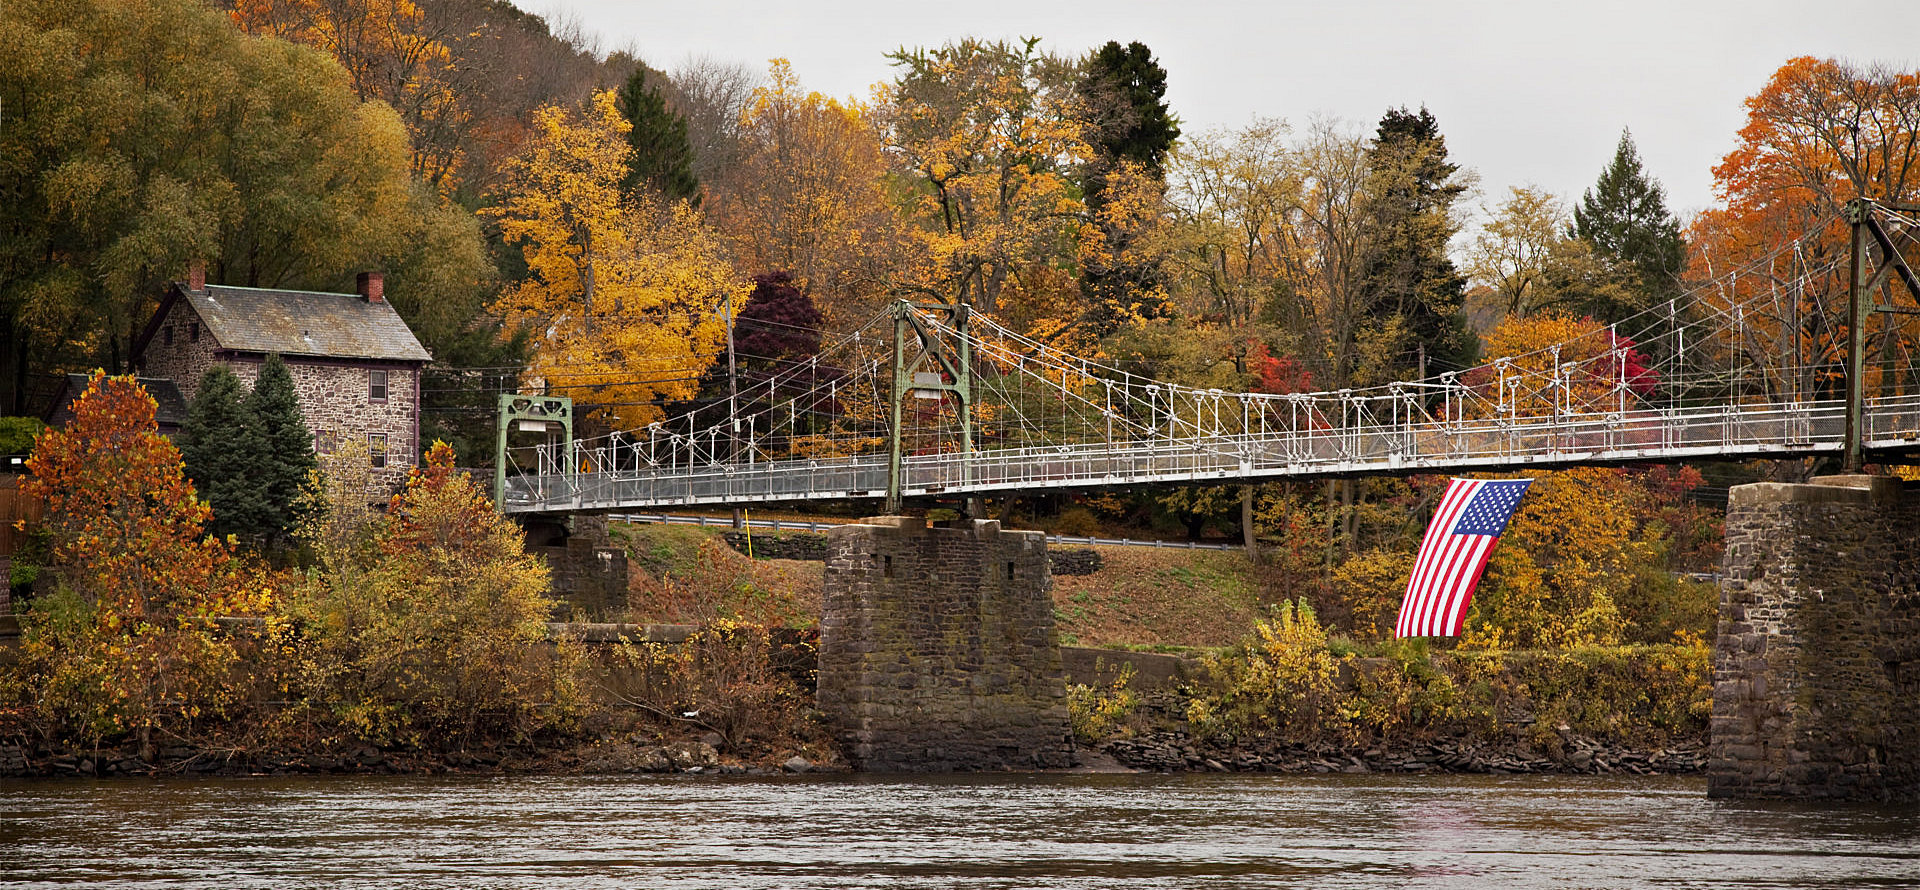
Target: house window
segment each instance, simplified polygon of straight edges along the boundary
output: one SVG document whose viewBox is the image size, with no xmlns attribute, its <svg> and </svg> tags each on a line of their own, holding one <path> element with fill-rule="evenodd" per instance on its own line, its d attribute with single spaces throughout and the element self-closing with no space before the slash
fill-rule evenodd
<svg viewBox="0 0 1920 890">
<path fill-rule="evenodd" d="M 388 397 L 388 370 L 368 370 L 368 385 L 369 401 L 374 402 L 385 402 Z"/>
<path fill-rule="evenodd" d="M 163 327 L 163 345 L 170 346 L 174 344 L 174 328 L 170 325 Z"/>
<path fill-rule="evenodd" d="M 189 338 L 190 342 L 198 342 L 201 335 L 201 326 L 197 321 L 192 323 L 189 328 Z"/>
<path fill-rule="evenodd" d="M 315 439 L 316 453 L 323 455 L 331 455 L 337 450 L 339 445 L 338 432 L 330 429 L 323 429 L 316 432 Z"/>
<path fill-rule="evenodd" d="M 369 433 L 367 438 L 369 457 L 369 465 L 373 468 L 383 468 L 387 466 L 387 435 L 380 433 Z"/>
</svg>

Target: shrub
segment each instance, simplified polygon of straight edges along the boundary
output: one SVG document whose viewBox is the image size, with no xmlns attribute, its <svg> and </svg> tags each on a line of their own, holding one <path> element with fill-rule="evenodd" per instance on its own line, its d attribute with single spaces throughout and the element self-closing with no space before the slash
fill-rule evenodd
<svg viewBox="0 0 1920 890">
<path fill-rule="evenodd" d="M 637 690 L 624 697 L 626 703 L 665 720 L 694 725 L 719 734 L 727 748 L 744 755 L 783 741 L 789 731 L 800 725 L 807 698 L 779 662 L 793 659 L 793 653 L 776 653 L 768 627 L 721 619 L 704 626 L 681 644 L 622 643 L 618 658 L 629 666 L 641 669 L 646 677 Z M 814 640 L 802 640 L 801 645 L 814 646 Z"/>
<path fill-rule="evenodd" d="M 1124 665 L 1113 681 L 1103 686 L 1072 684 L 1068 687 L 1068 701 L 1070 721 L 1075 737 L 1083 743 L 1094 744 L 1115 734 L 1133 714 L 1140 702 L 1138 694 L 1128 687 L 1136 672 L 1130 663 Z"/>
<path fill-rule="evenodd" d="M 1203 662 L 1220 689 L 1217 703 L 1208 707 L 1202 731 L 1276 731 L 1299 736 L 1312 736 L 1328 728 L 1334 705 L 1333 684 L 1337 665 L 1328 647 L 1328 635 L 1309 604 L 1304 600 L 1282 602 L 1273 608 L 1271 620 L 1256 622 L 1254 639 L 1228 655 L 1210 657 Z"/>
<path fill-rule="evenodd" d="M 46 426 L 39 418 L 27 417 L 0 417 L 0 455 L 20 455 L 29 453 L 35 440 Z"/>
<path fill-rule="evenodd" d="M 568 726 L 585 708 L 579 680 L 583 659 L 577 647 L 562 640 L 555 651 L 544 647 L 551 610 L 545 565 L 523 552 L 524 536 L 517 526 L 494 511 L 485 493 L 464 474 L 454 470 L 452 448 L 436 442 L 401 494 L 394 497 L 367 565 L 356 565 L 351 541 L 309 539 L 329 568 L 313 577 L 294 610 L 306 636 L 299 673 L 309 703 L 330 712 L 356 734 L 375 741 L 422 745 L 432 737 L 457 745 L 470 739 Z M 323 519 L 307 532 L 328 527 Z"/>
<path fill-rule="evenodd" d="M 1063 509 L 1051 524 L 1051 533 L 1059 535 L 1078 537 L 1094 537 L 1099 535 L 1102 527 L 1099 521 L 1087 507 L 1074 506 Z"/>
</svg>

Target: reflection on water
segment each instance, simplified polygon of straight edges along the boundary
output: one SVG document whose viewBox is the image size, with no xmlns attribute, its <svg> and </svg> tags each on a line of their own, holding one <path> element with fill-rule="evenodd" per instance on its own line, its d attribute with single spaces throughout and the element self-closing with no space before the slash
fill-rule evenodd
<svg viewBox="0 0 1920 890">
<path fill-rule="evenodd" d="M 909 779 L 854 776 L 775 779 L 676 777 L 341 778 L 108 782 L 0 780 L 0 884 L 148 887 L 722 888 L 959 887 L 973 888 L 1532 887 L 1920 887 L 1920 809 L 1710 802 L 1699 779 L 1519 777 L 976 775 Z"/>
</svg>

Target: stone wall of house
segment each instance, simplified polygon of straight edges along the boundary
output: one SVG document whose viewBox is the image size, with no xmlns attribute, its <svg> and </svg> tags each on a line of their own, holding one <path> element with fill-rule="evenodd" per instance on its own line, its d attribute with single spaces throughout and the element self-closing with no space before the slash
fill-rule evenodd
<svg viewBox="0 0 1920 890">
<path fill-rule="evenodd" d="M 189 402 L 193 399 L 202 376 L 218 362 L 216 356 L 219 346 L 202 324 L 186 299 L 178 299 L 161 322 L 154 336 L 140 356 L 141 373 L 146 376 L 171 378 Z"/>
<path fill-rule="evenodd" d="M 1714 690 L 1709 759 L 1709 794 L 1716 797 L 1915 800 L 1920 794 L 1920 608 L 1920 491 L 1904 491 L 1899 480 L 1883 477 L 1843 476 L 1816 479 L 1812 485 L 1764 483 L 1733 488 L 1726 525 L 1726 560 L 1714 657 Z"/>
<path fill-rule="evenodd" d="M 998 521 L 972 521 L 958 527 L 928 528 L 923 518 L 883 517 L 829 532 L 819 653 L 818 703 L 855 765 L 866 771 L 938 771 L 1064 767 L 1076 762 L 1066 705 L 1064 672 L 1054 625 L 1046 547 L 1042 533 L 1001 531 Z"/>
<path fill-rule="evenodd" d="M 401 363 L 363 363 L 324 362 L 294 357 L 283 357 L 292 378 L 306 424 L 315 437 L 316 449 L 324 453 L 352 444 L 365 447 L 370 455 L 376 454 L 376 439 L 385 446 L 384 469 L 375 474 L 390 485 L 404 481 L 407 469 L 419 463 L 415 406 L 421 370 Z M 236 360 L 229 363 L 236 375 L 251 390 L 265 358 Z M 386 370 L 386 399 L 376 400 L 370 397 L 370 371 Z"/>
<path fill-rule="evenodd" d="M 384 441 L 386 467 L 375 474 L 378 483 L 390 488 L 404 481 L 408 469 L 420 461 L 417 418 L 420 369 L 413 363 L 318 359 L 284 355 L 309 430 L 316 436 L 316 448 L 322 452 L 354 442 L 373 450 L 375 441 Z M 204 373 L 216 364 L 227 364 L 250 390 L 265 358 L 253 355 L 224 361 L 220 346 L 200 322 L 188 301 L 177 300 L 142 355 L 142 374 L 171 378 L 190 402 Z M 387 375 L 387 397 L 378 401 L 371 397 L 370 371 L 383 370 Z"/>
</svg>

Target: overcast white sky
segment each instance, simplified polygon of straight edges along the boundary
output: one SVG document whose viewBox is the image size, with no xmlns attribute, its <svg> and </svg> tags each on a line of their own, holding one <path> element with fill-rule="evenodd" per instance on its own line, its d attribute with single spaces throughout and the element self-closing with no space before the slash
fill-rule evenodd
<svg viewBox="0 0 1920 890">
<path fill-rule="evenodd" d="M 1316 115 L 1331 115 L 1369 130 L 1388 107 L 1426 105 L 1436 115 L 1454 161 L 1479 172 L 1487 204 L 1504 197 L 1509 186 L 1534 185 L 1575 200 L 1608 162 L 1622 127 L 1631 127 L 1645 164 L 1667 187 L 1670 207 L 1684 216 L 1713 202 L 1710 168 L 1732 147 L 1748 97 L 1786 60 L 1800 54 L 1920 67 L 1920 0 L 1529 0 L 1277 0 L 1273 2 L 968 0 L 920 3 L 879 0 L 679 0 L 515 0 L 531 11 L 571 18 L 608 48 L 631 47 L 652 66 L 670 69 L 692 55 L 742 62 L 759 71 L 773 57 L 788 57 L 804 85 L 833 95 L 866 97 L 872 84 L 893 76 L 884 54 L 902 46 L 935 46 L 956 38 L 1039 36 L 1051 51 L 1077 54 L 1110 40 L 1144 42 L 1169 73 L 1168 102 L 1189 133 L 1244 124 L 1257 116 L 1277 116 L 1300 128 Z"/>
</svg>

